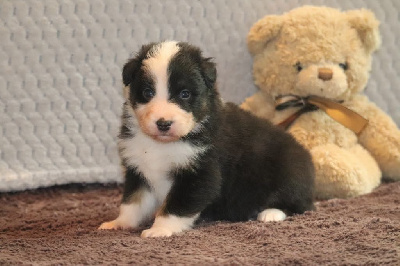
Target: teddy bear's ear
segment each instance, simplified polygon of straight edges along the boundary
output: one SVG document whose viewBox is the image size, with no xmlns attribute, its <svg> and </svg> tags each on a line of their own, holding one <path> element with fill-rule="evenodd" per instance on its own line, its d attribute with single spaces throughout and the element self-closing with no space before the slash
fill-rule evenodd
<svg viewBox="0 0 400 266">
<path fill-rule="evenodd" d="M 248 33 L 247 40 L 248 48 L 251 54 L 254 55 L 262 51 L 262 50 L 266 45 L 269 42 L 278 35 L 281 29 L 282 25 L 282 17 L 275 15 L 271 15 L 263 18 L 255 23 L 250 30 L 249 35 Z"/>
<path fill-rule="evenodd" d="M 371 53 L 379 48 L 381 43 L 381 39 L 379 31 L 379 22 L 376 18 L 373 12 L 365 9 L 361 9 L 359 10 L 353 10 L 346 12 L 347 17 L 350 25 L 357 31 L 360 38 L 367 52 Z"/>
</svg>

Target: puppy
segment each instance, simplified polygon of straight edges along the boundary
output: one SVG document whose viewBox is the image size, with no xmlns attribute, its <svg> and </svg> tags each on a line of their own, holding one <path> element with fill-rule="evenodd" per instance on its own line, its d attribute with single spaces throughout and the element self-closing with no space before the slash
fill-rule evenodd
<svg viewBox="0 0 400 266">
<path fill-rule="evenodd" d="M 145 222 L 155 219 L 151 228 L 143 231 L 141 237 L 165 237 L 190 229 L 197 220 L 215 220 L 244 221 L 255 219 L 263 222 L 284 220 L 287 215 L 304 212 L 313 208 L 313 195 L 314 171 L 310 154 L 288 134 L 273 125 L 242 110 L 232 103 L 223 103 L 216 88 L 216 66 L 209 58 L 204 58 L 199 49 L 186 43 L 169 41 L 143 46 L 135 58 L 129 60 L 123 68 L 124 95 L 125 99 L 118 145 L 120 155 L 125 172 L 125 182 L 119 217 L 110 222 L 103 223 L 98 229 L 117 229 L 136 228 Z"/>
</svg>

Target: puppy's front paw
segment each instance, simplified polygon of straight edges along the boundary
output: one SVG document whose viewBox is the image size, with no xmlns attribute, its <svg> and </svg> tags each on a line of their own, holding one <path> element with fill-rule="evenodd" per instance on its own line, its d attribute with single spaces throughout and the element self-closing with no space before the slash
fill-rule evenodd
<svg viewBox="0 0 400 266">
<path fill-rule="evenodd" d="M 198 216 L 198 214 L 191 217 L 181 217 L 173 215 L 159 216 L 156 217 L 153 226 L 149 229 L 143 231 L 141 235 L 142 238 L 155 237 L 168 237 L 174 234 L 182 232 L 191 228 L 191 227 Z"/>
<path fill-rule="evenodd" d="M 142 238 L 149 238 L 164 237 L 168 237 L 172 235 L 173 233 L 173 231 L 167 228 L 163 227 L 153 227 L 149 229 L 143 231 L 141 235 Z"/>
<path fill-rule="evenodd" d="M 102 223 L 98 229 L 99 230 L 112 230 L 123 229 L 127 229 L 132 228 L 132 226 L 122 222 L 118 220 L 112 220 L 114 221 L 106 222 Z"/>
<path fill-rule="evenodd" d="M 278 209 L 267 209 L 258 214 L 257 221 L 267 222 L 278 221 L 282 221 L 286 218 L 286 214 L 282 211 Z"/>
<path fill-rule="evenodd" d="M 113 230 L 111 229 L 115 230 L 120 228 L 117 222 L 116 221 L 115 219 L 114 221 L 106 222 L 102 223 L 98 229 L 101 230 Z"/>
</svg>

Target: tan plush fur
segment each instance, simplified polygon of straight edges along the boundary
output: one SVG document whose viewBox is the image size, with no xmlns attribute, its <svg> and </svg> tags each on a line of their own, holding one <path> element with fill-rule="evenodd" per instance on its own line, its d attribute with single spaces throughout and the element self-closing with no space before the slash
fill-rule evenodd
<svg viewBox="0 0 400 266">
<path fill-rule="evenodd" d="M 305 6 L 293 10 L 280 16 L 266 16 L 254 24 L 248 35 L 248 47 L 254 58 L 253 72 L 255 82 L 260 91 L 250 97 L 242 104 L 242 108 L 250 111 L 259 116 L 279 123 L 299 109 L 294 107 L 281 111 L 275 111 L 274 100 L 277 96 L 291 94 L 302 96 L 316 95 L 343 102 L 345 106 L 357 112 L 369 120 L 369 124 L 359 136 L 332 119 L 320 110 L 303 114 L 287 130 L 312 153 L 316 171 L 316 196 L 321 199 L 337 197 L 345 198 L 367 193 L 379 185 L 382 175 L 400 181 L 400 132 L 393 120 L 366 97 L 362 93 L 366 86 L 369 77 L 372 53 L 380 47 L 379 23 L 372 12 L 363 9 L 344 12 L 332 8 Z M 333 74 L 331 80 L 323 80 L 317 76 L 321 69 L 329 69 Z M 346 64 L 348 69 L 344 70 L 340 64 Z"/>
</svg>

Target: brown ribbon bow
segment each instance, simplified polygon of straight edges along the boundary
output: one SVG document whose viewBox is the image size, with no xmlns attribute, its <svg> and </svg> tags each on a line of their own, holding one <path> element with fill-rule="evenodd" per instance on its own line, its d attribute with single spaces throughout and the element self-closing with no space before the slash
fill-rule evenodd
<svg viewBox="0 0 400 266">
<path fill-rule="evenodd" d="M 357 113 L 342 105 L 342 104 L 326 98 L 315 96 L 302 97 L 295 95 L 287 95 L 283 96 L 280 96 L 275 99 L 275 109 L 279 111 L 291 107 L 302 107 L 302 108 L 286 119 L 278 124 L 280 126 L 286 129 L 302 114 L 310 111 L 314 111 L 320 109 L 333 119 L 354 132 L 358 135 L 361 133 L 368 123 L 368 120 L 363 117 Z"/>
</svg>

